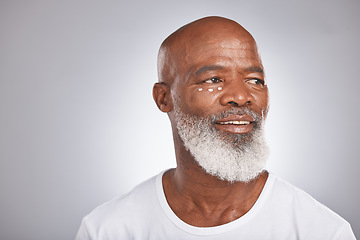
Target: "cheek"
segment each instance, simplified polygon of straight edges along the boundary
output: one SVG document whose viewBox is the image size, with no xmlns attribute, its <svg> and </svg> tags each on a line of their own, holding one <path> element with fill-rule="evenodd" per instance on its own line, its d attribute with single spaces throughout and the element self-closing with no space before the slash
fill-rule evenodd
<svg viewBox="0 0 360 240">
<path fill-rule="evenodd" d="M 255 99 L 255 102 L 258 107 L 262 109 L 267 107 L 268 105 L 268 91 L 264 91 L 262 92 L 254 93 L 253 95 Z"/>
<path fill-rule="evenodd" d="M 190 99 L 191 99 L 190 103 L 193 110 L 195 112 L 202 113 L 200 112 L 210 111 L 218 101 L 218 99 L 223 90 L 222 87 L 201 87 L 192 92 Z"/>
</svg>

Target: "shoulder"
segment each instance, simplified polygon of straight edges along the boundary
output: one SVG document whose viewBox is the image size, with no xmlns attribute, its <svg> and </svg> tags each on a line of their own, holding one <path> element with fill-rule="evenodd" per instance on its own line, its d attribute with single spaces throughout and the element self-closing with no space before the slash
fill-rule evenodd
<svg viewBox="0 0 360 240">
<path fill-rule="evenodd" d="M 137 209 L 133 209 L 135 206 L 138 207 L 144 206 L 145 203 L 156 197 L 156 187 L 155 183 L 157 175 L 137 185 L 134 189 L 127 193 L 117 197 L 99 206 L 93 210 L 90 214 L 85 217 L 89 219 L 96 218 L 101 218 L 119 214 L 120 212 L 123 216 L 125 213 Z M 143 204 L 138 205 L 142 202 Z"/>
<path fill-rule="evenodd" d="M 285 218 L 289 218 L 297 228 L 303 232 L 312 231 L 312 233 L 322 231 L 333 234 L 332 236 L 343 234 L 344 229 L 350 229 L 351 233 L 351 228 L 349 223 L 336 213 L 323 204 L 318 201 L 304 191 L 287 182 L 276 176 L 271 175 L 272 181 L 271 201 L 272 205 L 275 205 L 278 210 L 278 214 Z"/>
<path fill-rule="evenodd" d="M 285 203 L 292 207 L 295 210 L 300 210 L 311 215 L 316 216 L 323 216 L 332 219 L 336 221 L 344 221 L 341 217 L 330 209 L 315 199 L 310 195 L 301 189 L 293 185 L 278 177 L 273 175 L 273 182 L 274 180 L 273 188 L 273 192 L 276 196 L 277 200 L 285 204 Z"/>
<path fill-rule="evenodd" d="M 301 206 L 306 206 L 306 208 L 308 208 L 313 209 L 313 208 L 325 211 L 325 212 L 335 216 L 339 216 L 336 214 L 327 207 L 321 203 L 319 202 L 310 195 L 301 189 L 282 179 L 278 177 L 273 175 L 273 179 L 274 183 L 273 188 L 273 192 L 277 194 L 277 196 L 283 198 L 284 200 L 289 202 L 300 207 Z"/>
<path fill-rule="evenodd" d="M 157 208 L 158 202 L 156 190 L 156 182 L 158 178 L 161 178 L 162 173 L 141 183 L 128 193 L 115 198 L 97 207 L 83 218 L 82 225 L 80 229 L 84 228 L 89 235 L 94 237 L 94 239 L 100 239 L 104 237 L 103 233 L 110 234 L 126 234 L 127 231 L 135 225 L 141 225 L 148 224 L 151 220 L 153 213 Z M 123 237 L 123 235 L 119 235 L 119 237 Z"/>
</svg>

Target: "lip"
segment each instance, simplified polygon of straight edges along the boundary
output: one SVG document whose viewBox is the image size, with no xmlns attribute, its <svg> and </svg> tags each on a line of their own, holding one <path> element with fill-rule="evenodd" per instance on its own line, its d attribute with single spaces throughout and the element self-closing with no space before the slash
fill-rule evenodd
<svg viewBox="0 0 360 240">
<path fill-rule="evenodd" d="M 217 129 L 231 133 L 238 134 L 244 134 L 248 133 L 252 130 L 254 126 L 253 121 L 254 123 L 254 119 L 250 116 L 245 114 L 243 115 L 231 115 L 225 118 L 219 120 L 215 122 L 215 126 Z"/>
</svg>

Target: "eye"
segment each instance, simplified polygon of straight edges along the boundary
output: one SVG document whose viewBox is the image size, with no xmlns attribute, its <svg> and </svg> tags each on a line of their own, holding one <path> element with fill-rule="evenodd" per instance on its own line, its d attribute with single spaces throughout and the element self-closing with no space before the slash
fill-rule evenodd
<svg viewBox="0 0 360 240">
<path fill-rule="evenodd" d="M 248 83 L 256 85 L 265 85 L 265 84 L 264 80 L 255 78 L 247 80 Z"/>
<path fill-rule="evenodd" d="M 208 83 L 214 83 L 212 84 L 222 82 L 222 80 L 218 77 L 214 77 L 209 79 L 203 82 Z"/>
</svg>

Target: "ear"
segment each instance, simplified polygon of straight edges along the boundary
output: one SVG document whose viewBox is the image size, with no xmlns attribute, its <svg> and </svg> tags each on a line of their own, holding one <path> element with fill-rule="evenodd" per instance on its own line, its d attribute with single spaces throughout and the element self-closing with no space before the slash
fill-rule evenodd
<svg viewBox="0 0 360 240">
<path fill-rule="evenodd" d="M 153 97 L 155 102 L 159 109 L 163 112 L 169 112 L 173 109 L 173 105 L 171 96 L 170 87 L 165 83 L 161 83 L 155 83 L 153 89 Z"/>
</svg>

